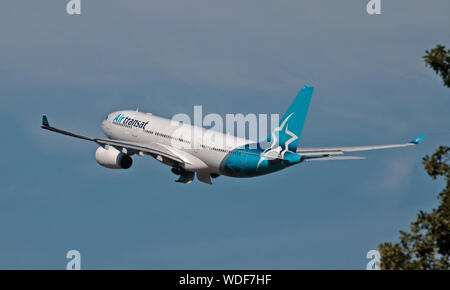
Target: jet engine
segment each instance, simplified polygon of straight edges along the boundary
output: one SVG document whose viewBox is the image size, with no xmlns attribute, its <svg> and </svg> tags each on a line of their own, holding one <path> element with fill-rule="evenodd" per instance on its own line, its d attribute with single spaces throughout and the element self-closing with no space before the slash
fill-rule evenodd
<svg viewBox="0 0 450 290">
<path fill-rule="evenodd" d="M 132 158 L 128 155 L 121 152 L 115 148 L 111 146 L 107 146 L 107 149 L 100 147 L 96 150 L 95 157 L 96 161 L 102 166 L 112 169 L 127 169 L 131 167 L 132 163 Z"/>
</svg>

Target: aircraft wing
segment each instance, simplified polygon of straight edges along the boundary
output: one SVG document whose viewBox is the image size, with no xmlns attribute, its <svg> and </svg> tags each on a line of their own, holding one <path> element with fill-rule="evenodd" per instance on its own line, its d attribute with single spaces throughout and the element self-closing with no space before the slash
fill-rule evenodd
<svg viewBox="0 0 450 290">
<path fill-rule="evenodd" d="M 47 117 L 43 114 L 41 128 L 62 134 L 77 138 L 95 142 L 104 148 L 106 145 L 115 147 L 118 150 L 124 153 L 130 154 L 137 154 L 141 156 L 145 154 L 152 155 L 159 155 L 173 160 L 179 163 L 190 163 L 187 159 L 182 156 L 175 153 L 166 146 L 161 145 L 157 143 L 143 144 L 107 139 L 95 138 L 78 134 L 71 132 L 63 130 L 50 126 Z"/>
<path fill-rule="evenodd" d="M 323 160 L 333 160 L 356 159 L 364 159 L 364 157 L 352 156 L 333 156 L 336 155 L 341 155 L 350 152 L 364 151 L 385 149 L 394 148 L 398 148 L 412 146 L 419 144 L 426 134 L 424 134 L 407 143 L 399 144 L 377 145 L 362 146 L 340 147 L 309 148 L 298 148 L 295 152 L 304 157 L 304 161 Z"/>
</svg>

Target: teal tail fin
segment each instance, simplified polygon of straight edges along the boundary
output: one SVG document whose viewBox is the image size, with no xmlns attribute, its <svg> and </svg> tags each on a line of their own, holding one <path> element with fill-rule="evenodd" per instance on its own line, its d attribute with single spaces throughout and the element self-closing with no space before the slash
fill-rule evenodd
<svg viewBox="0 0 450 290">
<path fill-rule="evenodd" d="M 280 146 L 285 150 L 287 149 L 290 151 L 295 152 L 297 148 L 309 106 L 314 89 L 314 87 L 308 86 L 304 86 L 300 91 L 283 116 L 278 127 L 273 132 L 271 138 L 272 148 Z"/>
</svg>

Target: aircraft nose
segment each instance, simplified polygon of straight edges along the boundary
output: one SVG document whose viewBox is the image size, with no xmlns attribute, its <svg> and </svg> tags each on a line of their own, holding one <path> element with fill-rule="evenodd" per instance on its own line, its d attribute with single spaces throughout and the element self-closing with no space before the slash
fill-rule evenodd
<svg viewBox="0 0 450 290">
<path fill-rule="evenodd" d="M 110 129 L 108 121 L 109 117 L 108 115 L 102 122 L 101 127 L 103 132 L 107 135 L 108 135 L 108 132 Z"/>
</svg>

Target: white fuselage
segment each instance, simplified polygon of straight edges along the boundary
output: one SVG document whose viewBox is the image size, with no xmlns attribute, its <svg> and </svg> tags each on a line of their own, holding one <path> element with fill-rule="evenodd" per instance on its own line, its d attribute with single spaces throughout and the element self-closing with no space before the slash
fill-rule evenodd
<svg viewBox="0 0 450 290">
<path fill-rule="evenodd" d="M 195 126 L 189 124 L 185 124 L 172 120 L 137 111 L 124 110 L 111 113 L 102 123 L 102 129 L 107 137 L 111 139 L 131 142 L 143 145 L 153 143 L 169 146 L 179 154 L 184 154 L 187 159 L 196 166 L 191 170 L 200 172 L 221 174 L 220 169 L 221 164 L 226 156 L 235 149 L 247 144 L 252 143 L 252 141 Z"/>
</svg>

